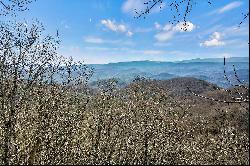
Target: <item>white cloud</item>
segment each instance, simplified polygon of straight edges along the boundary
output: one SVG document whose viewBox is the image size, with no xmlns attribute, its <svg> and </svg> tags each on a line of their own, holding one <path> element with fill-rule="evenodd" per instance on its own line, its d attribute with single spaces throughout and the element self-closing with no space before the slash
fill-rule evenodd
<svg viewBox="0 0 250 166">
<path fill-rule="evenodd" d="M 177 24 L 174 26 L 171 24 L 166 24 L 166 25 L 162 27 L 159 23 L 155 24 L 155 28 L 159 30 L 161 30 L 162 31 L 158 33 L 154 36 L 158 42 L 165 42 L 169 40 L 174 37 L 175 34 L 178 33 L 185 32 L 189 32 L 193 31 L 196 27 L 194 24 L 188 21 L 188 22 L 184 23 L 186 22 L 181 22 Z"/>
<path fill-rule="evenodd" d="M 110 30 L 114 32 L 126 33 L 127 35 L 128 36 L 130 37 L 134 34 L 130 31 L 129 31 L 127 26 L 123 24 L 119 24 L 114 21 L 112 21 L 108 19 L 106 20 L 101 20 L 101 24 L 103 25 Z"/>
<path fill-rule="evenodd" d="M 240 1 L 235 1 L 233 2 L 228 4 L 218 10 L 218 13 L 223 13 L 231 10 L 241 6 L 243 3 Z"/>
<path fill-rule="evenodd" d="M 186 22 L 181 22 L 177 24 L 177 25 L 173 27 L 173 30 L 179 32 L 189 32 L 193 31 L 196 27 L 195 25 L 188 21 L 189 22 L 184 23 Z"/>
<path fill-rule="evenodd" d="M 162 30 L 166 31 L 170 31 L 173 27 L 173 25 L 171 24 L 166 24 L 163 28 Z"/>
<path fill-rule="evenodd" d="M 221 38 L 221 34 L 218 32 L 214 32 L 211 36 L 211 38 L 220 40 Z"/>
<path fill-rule="evenodd" d="M 225 45 L 225 42 L 221 41 L 221 35 L 222 37 L 221 33 L 217 32 L 214 32 L 210 37 L 210 39 L 205 41 L 201 43 L 200 42 L 200 46 L 211 47 L 216 47 Z"/>
<path fill-rule="evenodd" d="M 129 37 L 133 36 L 133 32 L 129 31 L 127 33 L 128 38 Z"/>
<path fill-rule="evenodd" d="M 225 43 L 221 41 L 220 41 L 217 39 L 213 39 L 206 41 L 202 43 L 201 42 L 201 46 L 211 47 L 216 46 L 223 46 Z"/>
<path fill-rule="evenodd" d="M 126 26 L 122 24 L 116 24 L 115 21 L 112 21 L 108 19 L 106 20 L 101 20 L 101 24 L 104 25 L 104 26 L 112 31 L 117 32 L 126 32 L 127 30 Z"/>
<path fill-rule="evenodd" d="M 135 8 L 136 10 L 137 11 L 142 11 L 146 10 L 147 6 L 148 5 L 143 4 L 145 3 L 145 0 L 127 0 L 123 3 L 122 7 L 122 11 L 126 13 L 135 14 Z M 161 4 L 157 5 L 153 8 L 152 7 L 151 13 L 156 13 L 158 12 L 166 6 L 166 4 L 164 3 L 159 3 Z M 154 3 L 153 0 L 152 3 Z"/>
</svg>

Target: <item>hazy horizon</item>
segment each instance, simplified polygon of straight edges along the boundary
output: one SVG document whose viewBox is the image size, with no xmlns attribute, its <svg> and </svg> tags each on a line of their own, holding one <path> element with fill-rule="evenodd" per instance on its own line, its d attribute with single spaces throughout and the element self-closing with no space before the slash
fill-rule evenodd
<svg viewBox="0 0 250 166">
<path fill-rule="evenodd" d="M 145 61 L 154 62 L 180 62 L 185 61 L 198 60 L 202 60 L 217 59 L 222 59 L 225 57 L 222 57 L 218 58 L 199 58 L 185 59 L 181 60 L 167 61 L 162 61 L 146 60 L 138 60 L 132 61 L 134 60 L 130 61 L 122 61 L 116 62 L 100 63 L 85 63 L 91 65 L 96 65 L 94 64 L 98 65 L 107 64 L 118 63 L 122 63 L 137 62 L 141 62 Z M 225 59 L 236 58 L 248 58 L 249 60 L 249 57 L 228 57 Z"/>
</svg>

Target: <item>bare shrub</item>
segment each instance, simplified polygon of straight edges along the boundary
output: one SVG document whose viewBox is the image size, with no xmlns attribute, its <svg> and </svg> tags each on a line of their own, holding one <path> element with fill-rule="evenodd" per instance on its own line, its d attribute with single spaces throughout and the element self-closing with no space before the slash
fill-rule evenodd
<svg viewBox="0 0 250 166">
<path fill-rule="evenodd" d="M 78 102 L 77 106 L 84 110 L 89 99 L 88 94 L 87 82 L 93 71 L 81 62 L 75 62 L 71 59 L 65 59 L 57 54 L 59 39 L 51 36 L 46 36 L 42 35 L 43 27 L 38 21 L 29 26 L 21 23 L 1 24 L 0 63 L 0 72 L 1 130 L 2 145 L 1 150 L 2 157 L 1 162 L 5 164 L 20 163 L 25 164 L 44 163 L 55 163 L 63 157 L 67 162 L 66 153 L 72 153 L 71 151 L 59 150 L 64 147 L 63 143 L 67 142 L 66 140 L 75 136 L 72 131 L 78 131 L 72 123 L 81 117 L 81 112 L 76 112 L 80 109 L 70 109 L 75 107 L 75 102 Z M 65 137 L 64 139 L 60 137 L 68 132 L 70 136 Z M 58 142 L 58 138 L 63 140 Z M 65 154 L 58 153 L 60 151 Z"/>
</svg>

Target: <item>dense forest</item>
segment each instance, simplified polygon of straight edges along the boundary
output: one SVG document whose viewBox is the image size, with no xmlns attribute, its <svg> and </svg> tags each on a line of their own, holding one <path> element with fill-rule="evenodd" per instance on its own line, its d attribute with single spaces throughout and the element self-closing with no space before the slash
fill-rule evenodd
<svg viewBox="0 0 250 166">
<path fill-rule="evenodd" d="M 233 73 L 238 84 L 226 89 L 202 80 L 190 77 L 182 77 L 165 80 L 158 80 L 137 76 L 128 84 L 122 87 L 118 86 L 119 82 L 115 79 L 108 79 L 97 82 L 95 87 L 88 86 L 94 70 L 91 66 L 58 55 L 57 49 L 60 41 L 58 31 L 55 36 L 46 35 L 46 31 L 41 22 L 35 21 L 29 26 L 21 22 L 1 21 L 0 26 L 0 160 L 0 165 L 25 164 L 40 164 L 44 165 L 79 164 L 125 164 L 136 165 L 165 164 L 169 165 L 186 164 L 236 164 L 249 165 L 249 87 L 238 77 L 236 68 Z M 0 0 L 2 18 L 15 17 L 16 13 L 26 11 L 31 2 L 30 0 Z M 230 83 L 227 74 L 224 78 Z M 223 65 L 227 65 L 225 58 Z"/>
</svg>

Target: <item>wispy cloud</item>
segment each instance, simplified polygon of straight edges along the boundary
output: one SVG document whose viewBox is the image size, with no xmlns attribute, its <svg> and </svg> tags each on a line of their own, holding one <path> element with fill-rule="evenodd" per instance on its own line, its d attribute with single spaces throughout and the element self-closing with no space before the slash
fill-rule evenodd
<svg viewBox="0 0 250 166">
<path fill-rule="evenodd" d="M 133 46 L 136 44 L 132 41 L 128 40 L 120 40 L 122 39 L 114 40 L 104 39 L 99 37 L 91 36 L 86 36 L 88 37 L 83 37 L 85 43 L 96 44 L 122 44 L 128 46 Z"/>
<path fill-rule="evenodd" d="M 159 23 L 155 23 L 155 27 L 158 31 L 159 30 L 161 31 L 154 36 L 157 41 L 160 42 L 165 42 L 173 38 L 176 33 L 189 32 L 193 31 L 196 27 L 193 23 L 189 22 L 183 23 L 185 22 L 180 22 L 174 26 L 171 24 L 166 24 L 165 26 L 161 26 Z"/>
<path fill-rule="evenodd" d="M 101 44 L 104 43 L 104 40 L 100 38 L 96 37 L 88 36 L 90 37 L 85 37 L 84 40 L 86 43 Z"/>
<path fill-rule="evenodd" d="M 114 21 L 112 21 L 108 19 L 104 20 L 106 19 L 102 20 L 101 19 L 101 24 L 103 25 L 108 29 L 114 32 L 126 33 L 128 37 L 129 35 L 129 37 L 133 36 L 133 33 L 129 30 L 127 26 L 123 24 L 119 24 Z"/>
<path fill-rule="evenodd" d="M 208 15 L 219 14 L 220 14 L 230 11 L 243 5 L 243 2 L 241 1 L 235 1 L 233 2 L 232 2 L 224 6 L 209 13 Z"/>
<path fill-rule="evenodd" d="M 222 37 L 221 33 L 217 32 L 214 32 L 210 37 L 209 39 L 201 43 L 200 42 L 200 46 L 211 47 L 216 47 L 225 45 L 225 42 L 221 40 L 221 35 Z"/>
<path fill-rule="evenodd" d="M 228 4 L 218 10 L 218 13 L 223 13 L 231 10 L 239 7 L 244 3 L 240 1 L 235 1 L 233 2 Z"/>
</svg>

